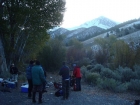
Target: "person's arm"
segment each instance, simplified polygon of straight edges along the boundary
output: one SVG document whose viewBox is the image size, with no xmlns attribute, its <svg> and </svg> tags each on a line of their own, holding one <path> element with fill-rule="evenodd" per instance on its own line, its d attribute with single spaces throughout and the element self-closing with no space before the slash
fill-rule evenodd
<svg viewBox="0 0 140 105">
<path fill-rule="evenodd" d="M 40 77 L 43 82 L 47 82 L 45 78 L 44 72 L 42 68 L 40 70 Z"/>
</svg>

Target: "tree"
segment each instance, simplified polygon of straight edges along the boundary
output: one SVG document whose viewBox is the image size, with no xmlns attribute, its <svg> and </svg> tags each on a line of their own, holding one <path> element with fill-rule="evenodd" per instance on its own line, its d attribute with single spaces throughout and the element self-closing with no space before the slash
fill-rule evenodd
<svg viewBox="0 0 140 105">
<path fill-rule="evenodd" d="M 82 60 L 86 55 L 85 49 L 83 48 L 83 44 L 77 40 L 75 39 L 74 41 L 73 39 L 72 46 L 67 49 L 67 52 L 66 57 L 68 62 L 73 63 L 73 62 Z"/>
<path fill-rule="evenodd" d="M 39 53 L 37 58 L 41 61 L 41 63 L 45 70 L 46 69 L 48 71 L 55 71 L 59 69 L 61 67 L 62 63 L 66 58 L 66 50 L 62 43 L 62 42 L 57 39 L 52 39 L 48 41 L 46 45 L 40 53 Z"/>
<path fill-rule="evenodd" d="M 1 19 L 0 20 L 1 25 L 0 28 L 0 36 L 2 40 L 3 43 L 6 56 L 7 64 L 9 64 L 13 61 L 20 61 L 22 57 L 23 58 L 29 54 L 32 54 L 31 51 L 34 52 L 39 51 L 40 44 L 42 47 L 47 40 L 49 38 L 47 32 L 45 31 L 61 24 L 63 17 L 63 13 L 65 10 L 64 5 L 65 7 L 65 1 L 63 0 L 16 0 L 4 0 L 2 4 L 2 8 L 3 8 L 2 14 L 0 14 Z"/>
<path fill-rule="evenodd" d="M 135 60 L 134 61 L 135 57 L 135 52 L 131 49 L 130 48 L 128 45 L 129 44 L 127 44 L 123 41 L 121 40 L 119 40 L 113 44 L 113 48 L 114 54 L 112 61 L 113 62 L 114 62 L 115 67 L 120 67 L 118 66 L 127 67 L 131 67 L 131 69 L 134 64 Z"/>
</svg>

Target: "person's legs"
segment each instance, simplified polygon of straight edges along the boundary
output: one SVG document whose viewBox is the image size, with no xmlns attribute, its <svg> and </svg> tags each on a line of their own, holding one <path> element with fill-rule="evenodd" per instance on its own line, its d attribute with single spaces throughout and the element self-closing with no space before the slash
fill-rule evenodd
<svg viewBox="0 0 140 105">
<path fill-rule="evenodd" d="M 31 98 L 32 94 L 32 87 L 33 89 L 32 79 L 28 79 L 28 86 L 29 84 L 28 89 L 28 97 Z"/>
<path fill-rule="evenodd" d="M 32 102 L 35 103 L 36 101 L 35 97 L 36 99 L 36 95 L 37 87 L 35 84 L 33 87 L 33 93 Z"/>
<path fill-rule="evenodd" d="M 81 76 L 79 79 L 79 91 L 81 91 Z"/>
<path fill-rule="evenodd" d="M 66 88 L 66 98 L 67 100 L 69 96 L 69 92 L 70 82 L 68 79 L 66 82 L 65 80 Z"/>
<path fill-rule="evenodd" d="M 33 92 L 32 102 L 35 103 L 36 101 L 35 96 L 36 98 L 36 92 Z"/>
<path fill-rule="evenodd" d="M 79 82 L 77 77 L 76 80 L 76 92 L 79 88 Z"/>
<path fill-rule="evenodd" d="M 18 74 L 15 74 L 14 77 L 14 79 L 17 83 L 18 79 Z"/>
<path fill-rule="evenodd" d="M 67 98 L 66 97 L 66 87 L 65 80 L 62 80 L 62 87 L 63 95 L 63 99 Z"/>
<path fill-rule="evenodd" d="M 14 78 L 14 74 L 11 74 L 11 79 L 13 82 Z"/>
<path fill-rule="evenodd" d="M 39 92 L 39 98 L 38 102 L 41 103 L 42 103 L 42 92 Z"/>
<path fill-rule="evenodd" d="M 80 78 L 76 78 L 76 89 L 77 91 L 81 91 L 81 76 Z"/>
<path fill-rule="evenodd" d="M 42 96 L 43 84 L 42 85 L 38 85 L 37 89 L 39 93 L 38 102 L 41 103 L 42 103 Z"/>
</svg>

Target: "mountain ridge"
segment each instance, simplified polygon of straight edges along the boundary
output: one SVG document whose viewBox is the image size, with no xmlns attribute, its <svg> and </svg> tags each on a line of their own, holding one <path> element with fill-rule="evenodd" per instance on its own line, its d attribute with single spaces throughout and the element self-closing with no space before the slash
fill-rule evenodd
<svg viewBox="0 0 140 105">
<path fill-rule="evenodd" d="M 60 27 L 60 28 L 57 27 L 51 30 L 50 30 L 49 34 L 50 32 L 51 37 L 55 37 L 55 35 L 66 35 L 67 38 L 77 37 L 81 37 L 83 34 L 83 37 L 89 36 L 88 35 L 89 32 L 89 35 L 99 32 L 103 31 L 104 30 L 112 27 L 118 24 L 118 23 L 105 17 L 101 16 L 97 18 L 96 18 L 91 21 L 89 21 L 85 23 L 80 25 L 80 26 L 69 29 L 64 28 Z"/>
<path fill-rule="evenodd" d="M 70 30 L 74 30 L 80 28 L 88 28 L 94 26 L 101 27 L 99 28 L 107 29 L 116 25 L 117 24 L 119 24 L 119 22 L 116 22 L 110 19 L 103 16 L 100 16 L 100 17 L 93 19 L 90 21 L 88 21 L 78 26 L 67 29 Z"/>
</svg>

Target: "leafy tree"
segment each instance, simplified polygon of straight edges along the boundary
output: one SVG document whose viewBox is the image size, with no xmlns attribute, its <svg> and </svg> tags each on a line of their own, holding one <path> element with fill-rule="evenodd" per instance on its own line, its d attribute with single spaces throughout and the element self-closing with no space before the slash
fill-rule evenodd
<svg viewBox="0 0 140 105">
<path fill-rule="evenodd" d="M 113 49 L 114 53 L 113 60 L 115 67 L 121 66 L 124 67 L 132 67 L 134 64 L 134 60 L 135 54 L 133 50 L 131 50 L 129 46 L 128 47 L 128 43 L 127 45 L 124 41 L 121 40 L 118 40 L 117 42 L 113 44 Z"/>
<path fill-rule="evenodd" d="M 63 0 L 16 0 L 3 0 L 3 2 L 0 2 L 3 10 L 2 9 L 2 13 L 0 15 L 1 19 L 0 20 L 1 25 L 0 28 L 0 38 L 2 39 L 5 51 L 6 58 L 7 60 L 7 64 L 9 64 L 13 61 L 20 61 L 26 56 L 33 55 L 33 56 L 40 50 L 40 46 L 43 46 L 44 44 L 47 40 L 49 38 L 47 32 L 45 31 L 61 24 L 63 17 L 63 13 L 65 9 L 64 7 L 65 5 L 65 1 Z M 1 10 L 1 6 L 0 8 Z"/>
<path fill-rule="evenodd" d="M 126 67 L 130 67 L 132 68 L 135 62 L 135 58 L 136 54 L 134 53 L 137 52 L 133 49 L 134 47 L 131 48 L 129 45 L 122 40 L 117 40 L 116 37 L 112 36 L 108 37 L 110 38 L 98 38 L 94 40 L 94 44 L 96 44 L 100 46 L 100 47 L 98 51 L 94 51 L 96 52 L 95 54 L 95 58 L 98 63 L 102 64 L 109 63 L 113 63 L 114 67 L 117 68 L 119 66 Z M 138 52 L 137 55 L 138 57 Z"/>
<path fill-rule="evenodd" d="M 62 42 L 57 39 L 52 39 L 48 41 L 46 45 L 40 53 L 39 53 L 37 58 L 41 61 L 41 63 L 45 70 L 50 71 L 54 71 L 58 70 L 61 66 L 63 61 L 66 60 L 66 50 L 62 43 Z"/>
<path fill-rule="evenodd" d="M 69 47 L 67 51 L 67 56 L 66 54 L 67 58 L 67 61 L 71 63 L 76 62 L 74 61 L 79 61 L 85 57 L 86 55 L 85 51 L 83 47 L 83 44 L 77 40 L 75 39 L 73 42 L 73 46 Z"/>
</svg>

